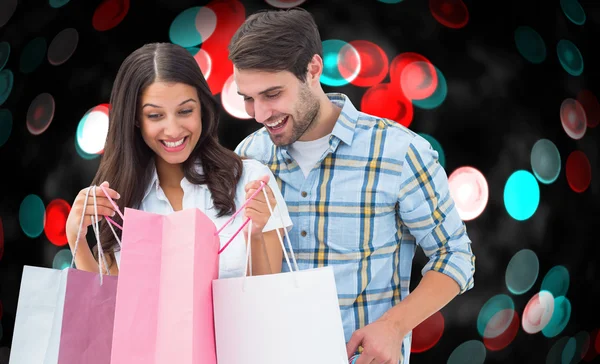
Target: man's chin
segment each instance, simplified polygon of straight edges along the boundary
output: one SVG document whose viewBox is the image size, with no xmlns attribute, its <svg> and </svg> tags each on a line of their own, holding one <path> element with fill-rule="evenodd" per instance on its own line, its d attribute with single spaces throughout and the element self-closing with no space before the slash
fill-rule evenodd
<svg viewBox="0 0 600 364">
<path fill-rule="evenodd" d="M 289 145 L 292 144 L 289 139 L 284 136 L 280 135 L 276 135 L 276 136 L 270 134 L 270 139 L 272 140 L 273 144 L 277 146 L 278 147 L 284 147 Z"/>
</svg>

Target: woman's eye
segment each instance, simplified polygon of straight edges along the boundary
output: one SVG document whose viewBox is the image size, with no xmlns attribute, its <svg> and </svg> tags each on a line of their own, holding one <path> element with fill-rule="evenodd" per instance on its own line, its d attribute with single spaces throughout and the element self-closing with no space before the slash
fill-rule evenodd
<svg viewBox="0 0 600 364">
<path fill-rule="evenodd" d="M 186 115 L 192 113 L 193 110 L 189 109 L 184 110 L 180 111 L 180 114 Z"/>
<path fill-rule="evenodd" d="M 149 114 L 147 115 L 148 119 L 155 119 L 161 116 L 159 115 L 161 114 Z"/>
</svg>

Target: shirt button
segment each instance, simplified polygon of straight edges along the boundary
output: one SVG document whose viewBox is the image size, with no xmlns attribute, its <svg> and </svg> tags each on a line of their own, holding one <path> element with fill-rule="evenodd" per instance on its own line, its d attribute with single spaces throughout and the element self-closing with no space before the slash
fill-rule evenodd
<svg viewBox="0 0 600 364">
<path fill-rule="evenodd" d="M 286 158 L 286 163 L 291 164 L 292 162 L 292 160 L 288 158 L 287 160 Z"/>
<path fill-rule="evenodd" d="M 302 190 L 301 195 L 302 197 L 306 197 L 307 196 L 307 192 L 303 191 Z"/>
<path fill-rule="evenodd" d="M 303 230 L 301 233 L 301 236 L 304 237 L 307 235 L 307 232 Z"/>
</svg>

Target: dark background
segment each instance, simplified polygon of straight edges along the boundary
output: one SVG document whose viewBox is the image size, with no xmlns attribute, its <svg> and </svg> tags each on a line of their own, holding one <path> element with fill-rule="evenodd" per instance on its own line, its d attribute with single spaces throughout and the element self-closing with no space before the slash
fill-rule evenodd
<svg viewBox="0 0 600 364">
<path fill-rule="evenodd" d="M 397 4 L 386 4 L 373 0 L 308 0 L 302 6 L 313 14 L 320 28 L 322 39 L 369 40 L 381 46 L 390 60 L 402 52 L 416 52 L 425 56 L 442 71 L 448 81 L 448 97 L 441 106 L 432 110 L 415 109 L 411 129 L 434 136 L 445 150 L 447 174 L 462 166 L 473 166 L 483 173 L 489 185 L 489 202 L 480 217 L 466 223 L 476 257 L 475 288 L 458 297 L 441 311 L 445 320 L 444 334 L 438 344 L 428 351 L 411 356 L 411 363 L 445 363 L 455 347 L 468 340 L 481 340 L 476 324 L 480 308 L 492 296 L 502 293 L 512 296 L 519 318 L 527 302 L 540 286 L 545 273 L 556 265 L 564 265 L 570 272 L 570 286 L 567 296 L 572 306 L 570 321 L 562 333 L 551 339 L 540 334 L 529 335 L 520 328 L 514 342 L 501 351 L 487 351 L 486 363 L 545 363 L 554 344 L 563 337 L 571 337 L 583 331 L 591 333 L 600 326 L 599 304 L 600 292 L 597 255 L 600 191 L 598 180 L 598 128 L 589 128 L 582 140 L 572 140 L 563 130 L 559 115 L 560 105 L 565 98 L 574 98 L 584 88 L 599 96 L 600 57 L 597 52 L 600 18 L 600 3 L 594 0 L 580 0 L 588 18 L 584 25 L 576 25 L 565 17 L 558 0 L 488 1 L 464 0 L 469 12 L 469 23 L 462 29 L 451 29 L 437 22 L 431 14 L 427 0 L 406 0 Z M 80 157 L 74 147 L 75 132 L 80 119 L 91 107 L 108 102 L 113 80 L 120 64 L 130 52 L 148 42 L 169 41 L 169 25 L 178 14 L 189 7 L 204 5 L 209 1 L 175 0 L 132 0 L 128 14 L 116 28 L 100 32 L 92 28 L 92 17 L 101 0 L 73 0 L 57 10 L 42 0 L 19 0 L 15 13 L 6 25 L 0 28 L 0 41 L 8 41 L 12 51 L 6 67 L 15 74 L 13 91 L 1 108 L 9 109 L 13 116 L 12 134 L 0 150 L 0 215 L 4 231 L 4 253 L 0 261 L 0 299 L 2 306 L 0 337 L 0 363 L 7 363 L 23 265 L 50 266 L 55 255 L 61 248 L 50 243 L 44 233 L 34 239 L 26 237 L 19 224 L 19 205 L 27 194 L 38 194 L 46 204 L 55 199 L 63 199 L 71 203 L 79 190 L 90 184 L 100 159 L 87 160 Z M 550 185 L 540 184 L 540 204 L 535 214 L 525 222 L 512 219 L 504 207 L 503 191 L 507 178 L 519 168 L 531 171 L 530 150 L 539 138 L 551 139 L 559 149 L 562 162 L 560 176 Z M 41 36 L 49 43 L 59 31 L 73 27 L 79 32 L 79 43 L 73 56 L 61 66 L 52 66 L 47 59 L 29 75 L 19 71 L 20 52 L 30 39 Z M 505 284 L 504 276 L 508 262 L 514 254 L 524 248 L 532 249 L 540 259 L 539 277 L 531 291 L 519 296 L 511 295 Z M 52 93 L 57 104 L 53 120 L 46 132 L 36 136 L 28 132 L 25 122 L 29 104 L 41 92 Z M 515 48 L 514 31 L 520 25 L 529 25 L 542 34 L 548 55 L 543 63 L 535 65 L 526 61 Z M 574 149 L 586 153 L 592 167 L 592 183 L 586 191 L 577 194 L 569 187 L 565 173 L 565 160 Z M 247 135 L 259 127 L 254 121 L 234 118 L 221 110 L 220 141 L 231 150 Z M 583 56 L 585 67 L 582 76 L 571 76 L 560 66 L 555 45 L 561 39 L 569 39 L 577 45 Z M 341 87 L 324 87 L 325 91 L 345 92 L 357 107 L 366 88 L 349 85 Z M 425 258 L 420 250 L 415 259 L 411 288 L 416 287 Z M 265 1 L 244 1 L 246 15 L 269 6 Z"/>
</svg>

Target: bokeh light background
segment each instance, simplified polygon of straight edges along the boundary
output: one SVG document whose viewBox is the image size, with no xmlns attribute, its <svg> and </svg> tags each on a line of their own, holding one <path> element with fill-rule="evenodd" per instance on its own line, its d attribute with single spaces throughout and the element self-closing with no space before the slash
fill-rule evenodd
<svg viewBox="0 0 600 364">
<path fill-rule="evenodd" d="M 63 227 L 77 192 L 90 183 L 102 155 L 109 122 L 109 94 L 119 65 L 130 52 L 147 42 L 164 41 L 182 45 L 194 56 L 221 108 L 220 141 L 231 149 L 259 126 L 247 115 L 233 81 L 231 64 L 227 59 L 227 42 L 246 16 L 259 9 L 301 5 L 315 16 L 323 40 L 325 69 L 321 81 L 325 91 L 346 93 L 357 107 L 412 128 L 431 143 L 449 177 L 451 193 L 470 234 L 476 259 L 475 288 L 457 299 L 417 327 L 413 334 L 412 363 L 570 363 L 599 361 L 600 345 L 598 226 L 600 216 L 598 142 L 600 61 L 594 36 L 600 33 L 600 3 L 581 0 L 489 2 L 469 0 L 255 1 L 221 0 L 158 0 L 151 2 L 120 0 L 0 0 L 0 364 L 7 363 L 23 264 L 64 269 L 71 260 Z M 425 256 L 417 251 L 411 288 L 417 285 Z"/>
</svg>

